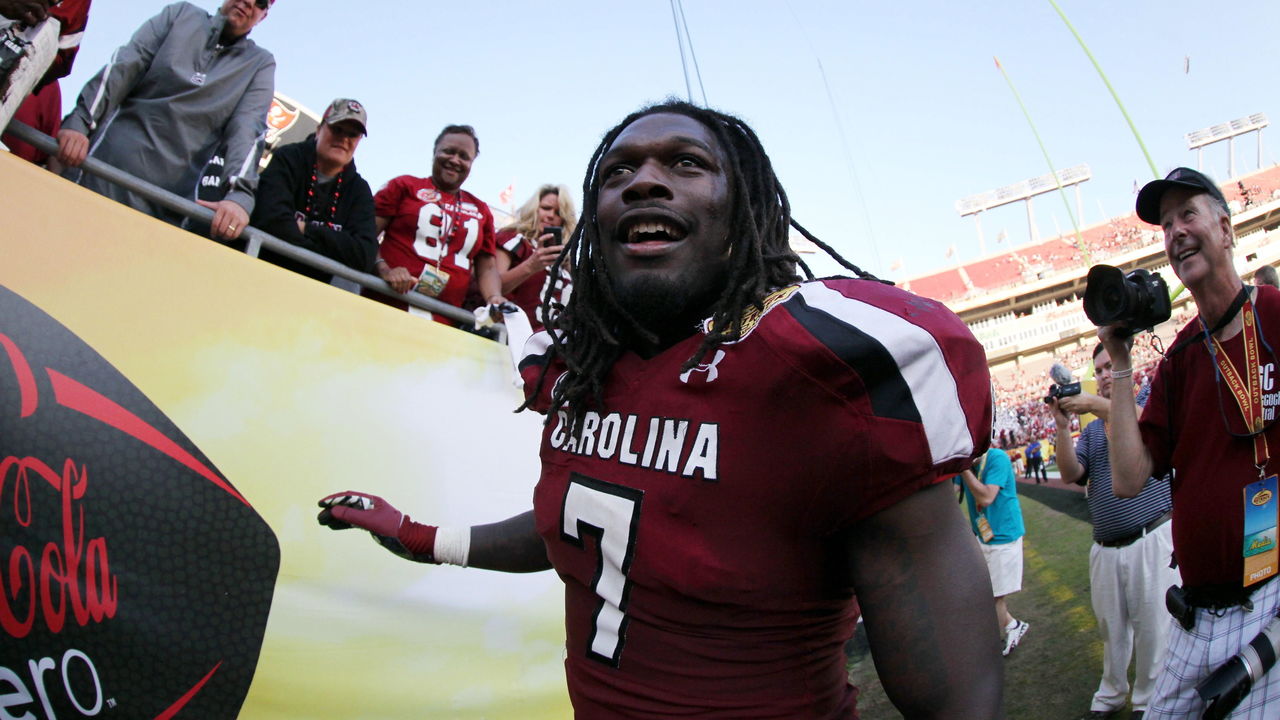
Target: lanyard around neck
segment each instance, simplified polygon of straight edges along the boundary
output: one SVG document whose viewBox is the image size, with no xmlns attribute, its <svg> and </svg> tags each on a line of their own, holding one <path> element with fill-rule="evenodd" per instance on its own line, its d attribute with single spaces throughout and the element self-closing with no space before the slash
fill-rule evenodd
<svg viewBox="0 0 1280 720">
<path fill-rule="evenodd" d="M 1254 444 L 1255 463 L 1261 475 L 1269 457 L 1269 450 L 1264 433 L 1258 331 L 1253 304 L 1247 298 L 1247 289 L 1243 289 L 1237 299 L 1242 305 L 1243 328 L 1241 334 L 1245 354 L 1243 372 L 1237 370 L 1221 344 L 1212 334 L 1226 325 L 1234 314 L 1235 303 L 1213 331 L 1206 330 L 1206 335 L 1211 343 L 1210 354 L 1221 377 L 1225 379 L 1226 384 L 1237 404 Z"/>
</svg>

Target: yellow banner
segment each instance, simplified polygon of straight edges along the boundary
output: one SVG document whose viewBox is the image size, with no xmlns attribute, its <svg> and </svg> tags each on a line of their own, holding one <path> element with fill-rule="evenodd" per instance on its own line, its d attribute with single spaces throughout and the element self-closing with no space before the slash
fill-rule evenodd
<svg viewBox="0 0 1280 720">
<path fill-rule="evenodd" d="M 561 585 L 553 573 L 510 575 L 409 563 L 381 549 L 361 530 L 334 532 L 315 523 L 318 497 L 348 488 L 379 494 L 421 522 L 461 526 L 498 520 L 530 508 L 536 476 L 540 417 L 512 411 L 521 400 L 507 348 L 298 276 L 139 214 L 0 153 L 0 195 L 6 202 L 0 229 L 0 287 L 46 314 L 123 375 L 193 446 L 188 464 L 216 482 L 226 479 L 269 527 L 279 545 L 279 568 L 258 662 L 240 715 L 249 718 L 560 718 L 570 716 L 563 674 L 563 613 Z M 56 391 L 80 387 L 102 407 L 126 406 L 102 430 L 127 448 L 166 426 L 158 419 L 135 432 L 129 418 L 147 418 L 145 402 L 127 403 L 64 368 L 25 326 L 12 331 L 8 366 L 0 346 L 0 376 L 27 361 L 31 375 L 12 370 L 21 399 L 0 393 L 0 412 L 12 422 L 50 411 L 52 397 L 67 408 L 86 407 Z M 22 656 L 0 641 L 0 675 L 7 668 L 30 693 L 31 703 L 8 708 L 43 718 L 42 709 L 124 703 L 122 668 L 92 663 L 93 653 L 64 644 L 42 624 L 37 618 L 30 636 L 48 645 L 47 657 L 91 679 L 42 705 L 31 652 Z M 84 620 L 85 627 L 110 634 L 138 595 L 121 541 L 107 536 L 119 615 Z M 102 477 L 102 466 L 85 462 L 79 471 L 92 479 L 83 502 L 85 534 L 129 509 L 89 503 L 129 477 Z M 202 561 L 226 551 L 219 538 L 206 538 L 176 582 L 199 584 Z M 174 536 L 198 535 L 205 507 L 193 506 L 164 518 Z M 0 527 L 0 568 L 30 544 Z M 195 697 L 212 692 L 228 669 L 213 667 L 204 686 L 191 679 Z M 0 458 L 27 453 L 13 435 L 0 434 Z M 10 586 L 7 608 L 21 616 L 26 600 Z M 12 501 L 15 473 L 1 490 L 0 505 Z M 181 657 L 187 638 L 173 637 L 170 651 Z M 195 700 L 175 717 L 200 717 Z M 42 463 L 56 469 L 64 458 L 44 457 Z M 116 716 L 141 717 L 120 706 Z M 60 481 L 69 494 L 76 476 Z M 160 436 L 149 447 L 168 447 Z"/>
</svg>

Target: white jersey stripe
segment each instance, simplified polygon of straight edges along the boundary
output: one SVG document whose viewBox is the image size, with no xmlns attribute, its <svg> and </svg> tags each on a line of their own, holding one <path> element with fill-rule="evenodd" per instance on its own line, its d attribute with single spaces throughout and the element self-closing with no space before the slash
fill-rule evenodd
<svg viewBox="0 0 1280 720">
<path fill-rule="evenodd" d="M 527 360 L 532 358 L 546 355 L 553 343 L 552 339 L 548 331 L 542 330 L 532 334 L 525 342 L 521 356 L 516 358 L 517 367 Z"/>
<path fill-rule="evenodd" d="M 79 46 L 83 37 L 84 31 L 61 36 L 58 41 L 58 45 L 59 49 L 69 49 Z"/>
<path fill-rule="evenodd" d="M 903 379 L 907 384 L 921 417 L 930 450 L 932 462 L 936 465 L 952 459 L 972 456 L 974 444 L 969 432 L 969 424 L 960 401 L 957 383 L 936 340 L 930 333 L 898 316 L 860 300 L 851 299 L 821 283 L 806 283 L 799 292 L 808 305 L 875 338 L 893 358 Z"/>
</svg>

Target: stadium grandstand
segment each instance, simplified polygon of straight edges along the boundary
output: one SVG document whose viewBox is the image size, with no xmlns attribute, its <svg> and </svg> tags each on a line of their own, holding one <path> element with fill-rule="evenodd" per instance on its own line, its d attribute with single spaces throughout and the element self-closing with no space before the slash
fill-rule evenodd
<svg viewBox="0 0 1280 720">
<path fill-rule="evenodd" d="M 1097 332 L 1083 312 L 1082 301 L 1089 265 L 1101 263 L 1115 265 L 1126 272 L 1139 268 L 1159 272 L 1172 289 L 1178 284 L 1165 259 L 1162 233 L 1130 213 L 1081 229 L 1082 248 L 1073 235 L 1065 235 L 1007 250 L 902 282 L 904 288 L 946 304 L 967 323 L 986 349 L 996 389 L 998 443 L 1014 451 L 1032 439 L 1052 436 L 1054 424 L 1041 404 L 1050 384 L 1048 370 L 1054 362 L 1063 362 L 1078 378 L 1091 376 L 1091 355 Z M 1259 265 L 1280 263 L 1280 166 L 1273 166 L 1227 180 L 1221 187 L 1233 215 L 1238 247 L 1236 261 L 1241 277 L 1249 277 Z M 1141 382 L 1153 369 L 1162 349 L 1196 311 L 1188 293 L 1180 293 L 1173 301 L 1173 318 L 1135 341 L 1136 374 Z"/>
</svg>

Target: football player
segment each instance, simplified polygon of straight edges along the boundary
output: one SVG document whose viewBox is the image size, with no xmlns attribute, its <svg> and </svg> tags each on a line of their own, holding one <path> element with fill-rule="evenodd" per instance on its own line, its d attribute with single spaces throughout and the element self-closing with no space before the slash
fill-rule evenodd
<svg viewBox="0 0 1280 720">
<path fill-rule="evenodd" d="M 940 304 L 900 291 L 849 265 L 859 277 L 801 281 L 788 239 L 789 203 L 753 130 L 736 118 L 678 101 L 634 112 L 605 136 L 588 166 L 582 219 L 560 258 L 571 258 L 576 291 L 551 328 L 530 338 L 521 363 L 530 407 L 547 414 L 533 510 L 494 525 L 454 528 L 420 525 L 377 496 L 350 491 L 323 498 L 322 524 L 367 529 L 387 548 L 412 560 L 520 572 L 554 568 L 565 583 L 568 689 L 577 717 L 853 718 L 856 690 L 848 683 L 843 650 L 861 610 L 881 680 L 891 700 L 908 717 L 1001 717 L 1002 666 L 988 574 L 945 480 L 986 450 L 991 424 L 990 384 L 983 349 L 960 320 Z"/>
</svg>

